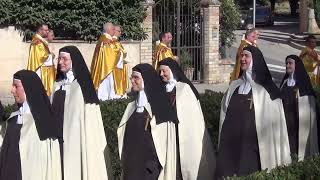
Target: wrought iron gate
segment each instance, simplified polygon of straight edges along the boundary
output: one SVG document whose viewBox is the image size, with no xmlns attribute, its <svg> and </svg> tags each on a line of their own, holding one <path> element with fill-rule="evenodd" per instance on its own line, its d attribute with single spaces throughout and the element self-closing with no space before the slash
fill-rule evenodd
<svg viewBox="0 0 320 180">
<path fill-rule="evenodd" d="M 158 35 L 162 32 L 166 31 L 170 31 L 173 36 L 173 40 L 171 46 L 174 54 L 178 56 L 182 67 L 185 69 L 185 74 L 190 77 L 193 81 L 200 82 L 203 80 L 203 17 L 201 11 L 200 0 L 156 0 L 155 5 L 153 9 L 153 40 L 155 41 L 159 40 Z"/>
</svg>

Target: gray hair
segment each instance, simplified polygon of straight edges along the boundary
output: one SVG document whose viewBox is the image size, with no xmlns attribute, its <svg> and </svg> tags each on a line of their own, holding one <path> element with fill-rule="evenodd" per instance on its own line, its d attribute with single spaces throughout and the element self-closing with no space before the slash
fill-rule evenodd
<svg viewBox="0 0 320 180">
<path fill-rule="evenodd" d="M 104 24 L 103 27 L 103 32 L 106 33 L 108 28 L 112 27 L 114 25 L 110 22 L 108 22 Z"/>
</svg>

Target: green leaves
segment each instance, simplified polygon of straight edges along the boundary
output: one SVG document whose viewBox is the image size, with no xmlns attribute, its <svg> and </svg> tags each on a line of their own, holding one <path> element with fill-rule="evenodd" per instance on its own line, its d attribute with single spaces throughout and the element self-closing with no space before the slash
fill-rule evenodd
<svg viewBox="0 0 320 180">
<path fill-rule="evenodd" d="M 4 26 L 13 25 L 23 32 L 27 39 L 30 39 L 33 32 L 39 23 L 48 23 L 55 32 L 56 37 L 63 39 L 79 39 L 91 42 L 97 39 L 101 33 L 103 24 L 109 21 L 121 25 L 123 28 L 123 38 L 138 40 L 145 39 L 147 35 L 143 31 L 140 24 L 143 22 L 145 15 L 145 10 L 142 4 L 143 0 L 94 0 L 48 0 L 44 1 L 36 0 L 0 0 L 0 25 Z"/>
<path fill-rule="evenodd" d="M 320 26 L 320 0 L 313 0 L 313 4 L 314 8 L 315 16 L 318 26 Z"/>
<path fill-rule="evenodd" d="M 235 36 L 234 32 L 238 27 L 240 23 L 240 17 L 239 8 L 234 2 L 234 0 L 221 0 L 220 13 L 220 34 L 221 46 L 227 47 L 231 47 L 233 43 L 235 40 Z"/>
</svg>

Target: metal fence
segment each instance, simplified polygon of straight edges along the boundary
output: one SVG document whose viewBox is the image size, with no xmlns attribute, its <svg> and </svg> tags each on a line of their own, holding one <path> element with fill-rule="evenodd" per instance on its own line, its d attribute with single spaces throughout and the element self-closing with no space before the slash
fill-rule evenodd
<svg viewBox="0 0 320 180">
<path fill-rule="evenodd" d="M 192 81 L 197 82 L 201 82 L 203 79 L 203 17 L 201 11 L 200 4 L 200 0 L 157 0 L 153 10 L 153 40 L 155 41 L 159 39 L 158 36 L 160 32 L 166 31 L 170 31 L 173 36 L 173 40 L 171 46 L 174 54 L 178 56 L 182 67 L 185 69 L 185 73 Z"/>
</svg>

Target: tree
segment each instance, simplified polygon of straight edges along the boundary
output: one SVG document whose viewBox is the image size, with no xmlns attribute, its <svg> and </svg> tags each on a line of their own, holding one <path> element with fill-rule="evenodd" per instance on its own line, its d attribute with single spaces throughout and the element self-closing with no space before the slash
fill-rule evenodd
<svg viewBox="0 0 320 180">
<path fill-rule="evenodd" d="M 315 14 L 315 16 L 318 26 L 320 26 L 320 0 L 314 0 L 313 3 L 314 10 Z"/>
<path fill-rule="evenodd" d="M 239 8 L 234 2 L 234 0 L 221 0 L 221 4 L 220 11 L 221 9 L 220 22 L 220 48 L 222 55 L 223 56 L 227 55 L 225 53 L 226 48 L 230 48 L 235 40 L 235 36 L 234 31 L 239 27 L 240 21 L 240 17 Z"/>
<path fill-rule="evenodd" d="M 299 0 L 289 0 L 290 7 L 291 11 L 291 15 L 297 15 L 298 4 Z"/>
<path fill-rule="evenodd" d="M 56 36 L 64 38 L 79 39 L 90 41 L 96 40 L 101 33 L 103 24 L 109 21 L 121 25 L 124 30 L 124 38 L 140 40 L 145 38 L 146 36 L 141 26 L 145 16 L 145 10 L 142 3 L 146 0 L 94 0 L 48 0 L 44 1 L 40 0 L 0 0 L 0 25 L 4 26 L 13 25 L 20 30 L 29 38 L 36 26 L 40 23 L 48 23 L 50 27 L 55 31 Z"/>
<path fill-rule="evenodd" d="M 275 6 L 276 0 L 270 0 L 271 10 L 273 13 L 275 9 Z"/>
</svg>

